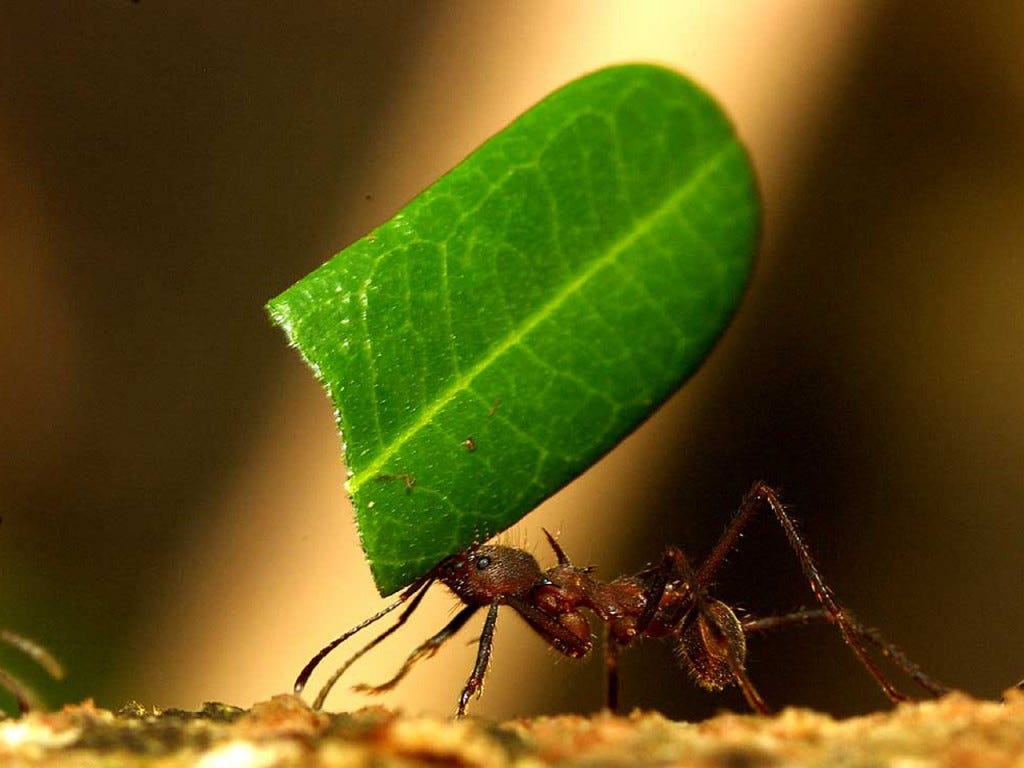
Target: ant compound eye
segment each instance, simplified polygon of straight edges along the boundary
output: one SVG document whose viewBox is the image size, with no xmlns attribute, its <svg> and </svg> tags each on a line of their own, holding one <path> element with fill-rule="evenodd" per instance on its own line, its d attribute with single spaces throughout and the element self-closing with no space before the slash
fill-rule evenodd
<svg viewBox="0 0 1024 768">
<path fill-rule="evenodd" d="M 475 564 L 478 570 L 484 570 L 488 568 L 491 564 L 491 557 L 487 555 L 482 555 L 475 559 Z"/>
</svg>

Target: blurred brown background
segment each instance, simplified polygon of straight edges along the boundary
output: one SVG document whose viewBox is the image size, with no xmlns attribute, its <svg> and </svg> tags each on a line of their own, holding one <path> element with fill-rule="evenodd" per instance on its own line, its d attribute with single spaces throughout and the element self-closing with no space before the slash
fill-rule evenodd
<svg viewBox="0 0 1024 768">
<path fill-rule="evenodd" d="M 698 556 L 710 547 L 750 482 L 759 477 L 781 486 L 841 598 L 935 675 L 988 698 L 1024 676 L 1020 637 L 1024 480 L 1024 253 L 1024 6 L 995 2 L 922 7 L 917 3 L 701 2 L 271 3 L 105 1 L 5 4 L 0 19 L 0 623 L 49 644 L 70 667 L 66 684 L 39 685 L 52 705 L 90 695 L 109 707 L 131 698 L 163 706 L 194 706 L 209 698 L 245 705 L 285 690 L 313 650 L 380 606 L 357 548 L 330 405 L 263 313 L 262 303 L 390 214 L 512 117 L 559 84 L 603 64 L 636 59 L 662 61 L 692 74 L 719 96 L 751 147 L 765 194 L 766 222 L 759 267 L 743 311 L 701 374 L 622 447 L 509 535 L 540 553 L 541 525 L 560 529 L 568 552 L 607 576 L 639 568 L 671 540 Z M 810 704 L 845 715 L 885 704 L 829 627 L 752 640 L 750 670 L 772 703 Z M 603 698 L 599 654 L 587 665 L 560 660 L 510 614 L 500 620 L 489 690 L 474 712 L 497 716 L 598 708 Z M 765 523 L 748 533 L 722 581 L 722 594 L 755 612 L 778 611 L 813 602 L 776 528 Z M 652 643 L 624 658 L 624 702 L 692 718 L 743 700 L 694 690 L 667 647 Z M 450 712 L 472 662 L 472 630 L 387 700 L 411 708 Z M 353 672 L 353 680 L 379 680 L 448 615 L 451 601 L 439 593 L 417 621 Z M 0 661 L 34 683 L 42 677 L 9 652 Z M 339 691 L 332 708 L 366 701 Z"/>
</svg>

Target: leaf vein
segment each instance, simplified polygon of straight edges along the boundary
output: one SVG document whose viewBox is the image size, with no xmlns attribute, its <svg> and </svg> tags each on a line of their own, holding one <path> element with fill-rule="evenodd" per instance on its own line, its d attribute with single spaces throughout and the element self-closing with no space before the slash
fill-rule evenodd
<svg viewBox="0 0 1024 768">
<path fill-rule="evenodd" d="M 672 211 L 702 186 L 703 182 L 737 146 L 733 138 L 709 156 L 707 161 L 688 178 L 686 183 L 637 221 L 635 226 L 610 246 L 584 270 L 563 285 L 550 299 L 524 318 L 519 325 L 499 340 L 469 368 L 420 411 L 419 415 L 392 439 L 372 461 L 348 480 L 349 493 L 354 495 L 362 485 L 380 473 L 388 461 L 404 445 L 432 422 L 434 418 L 456 395 L 467 390 L 475 378 L 485 371 L 497 360 L 541 324 L 595 275 L 615 260 L 618 256 L 649 231 L 663 216 Z"/>
</svg>

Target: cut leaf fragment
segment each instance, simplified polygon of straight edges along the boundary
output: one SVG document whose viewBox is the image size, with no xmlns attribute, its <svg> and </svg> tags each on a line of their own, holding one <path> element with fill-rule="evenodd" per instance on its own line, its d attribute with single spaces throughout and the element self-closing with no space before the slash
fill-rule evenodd
<svg viewBox="0 0 1024 768">
<path fill-rule="evenodd" d="M 648 416 L 695 370 L 724 329 L 740 301 L 753 259 L 759 223 L 756 187 L 747 155 L 719 106 L 700 88 L 677 73 L 651 65 L 625 65 L 597 71 L 556 91 L 504 129 L 386 222 L 270 302 L 269 311 L 316 373 L 336 406 L 362 544 L 380 592 L 388 595 L 420 576 L 444 557 L 504 530 L 594 462 Z"/>
</svg>

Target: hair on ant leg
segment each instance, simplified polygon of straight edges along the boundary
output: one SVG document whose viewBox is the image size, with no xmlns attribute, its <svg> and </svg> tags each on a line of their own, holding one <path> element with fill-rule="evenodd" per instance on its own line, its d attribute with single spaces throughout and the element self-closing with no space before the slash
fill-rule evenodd
<svg viewBox="0 0 1024 768">
<path fill-rule="evenodd" d="M 490 660 L 499 606 L 507 606 L 520 615 L 549 645 L 570 658 L 584 658 L 592 649 L 591 626 L 584 609 L 605 624 L 606 705 L 614 712 L 618 705 L 618 655 L 639 638 L 665 639 L 676 643 L 679 660 L 698 686 L 713 692 L 734 684 L 739 687 L 751 709 L 764 714 L 771 710 L 746 672 L 746 646 L 748 635 L 822 620 L 836 626 L 855 657 L 893 703 L 908 698 L 885 677 L 870 651 L 876 652 L 933 697 L 949 689 L 926 674 L 897 647 L 854 618 L 837 600 L 776 492 L 766 484 L 757 481 L 743 498 L 739 509 L 707 557 L 696 568 L 677 547 L 667 547 L 660 562 L 635 574 L 603 582 L 595 576 L 593 567 L 575 566 L 550 532 L 544 531 L 557 563 L 543 571 L 534 556 L 521 548 L 496 544 L 480 545 L 450 556 L 403 591 L 397 600 L 328 644 L 305 665 L 293 687 L 299 694 L 320 662 L 344 641 L 404 605 L 395 623 L 365 643 L 336 670 L 315 699 L 314 708 L 320 709 L 331 689 L 352 664 L 405 624 L 435 580 L 445 584 L 464 606 L 443 628 L 414 649 L 391 679 L 379 685 L 358 685 L 356 690 L 378 694 L 396 686 L 418 662 L 433 655 L 482 608 L 488 608 L 474 667 L 459 697 L 456 716 L 465 715 L 470 699 L 480 696 Z M 714 579 L 748 523 L 759 513 L 770 513 L 782 529 L 821 608 L 768 617 L 740 619 L 731 607 L 709 594 Z"/>
</svg>

